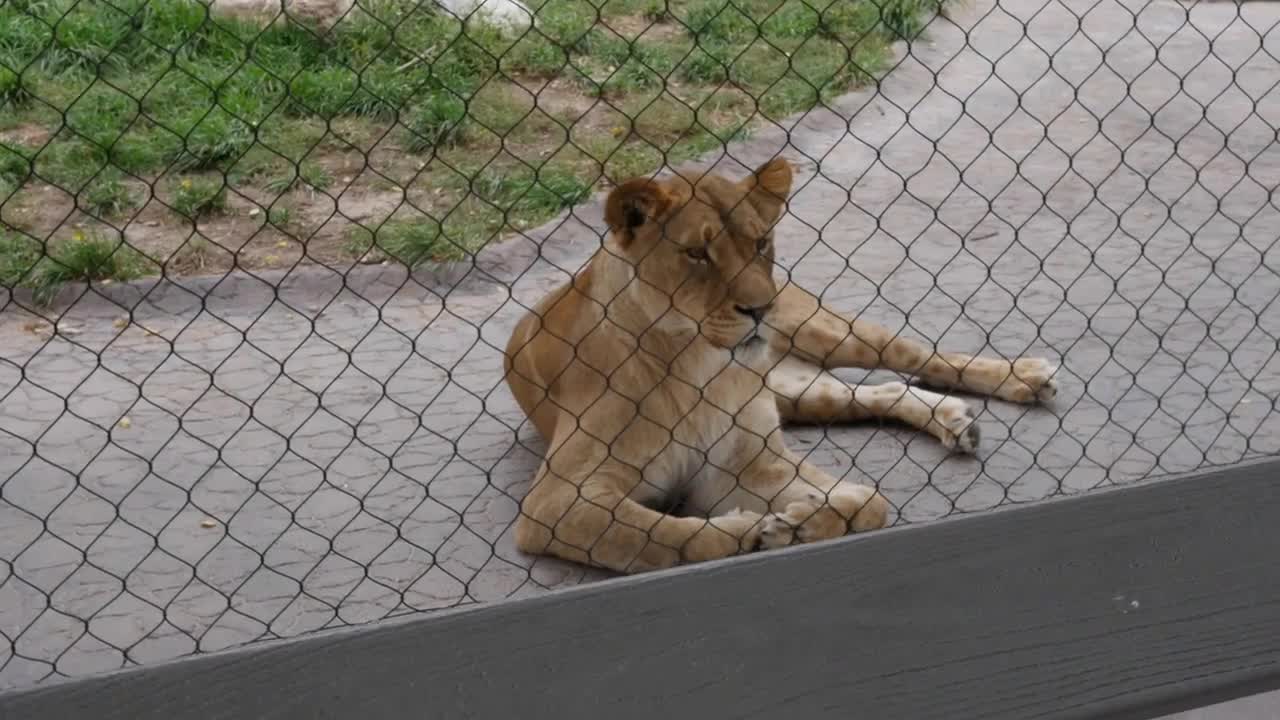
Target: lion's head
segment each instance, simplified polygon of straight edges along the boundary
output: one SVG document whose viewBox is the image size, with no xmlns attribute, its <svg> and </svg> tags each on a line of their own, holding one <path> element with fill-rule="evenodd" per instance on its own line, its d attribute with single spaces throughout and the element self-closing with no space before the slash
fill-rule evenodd
<svg viewBox="0 0 1280 720">
<path fill-rule="evenodd" d="M 768 316 L 778 291 L 772 272 L 774 259 L 773 228 L 783 213 L 793 180 L 792 168 L 786 160 L 774 159 L 738 182 L 710 174 L 692 179 L 677 177 L 662 181 L 646 178 L 627 181 L 613 190 L 606 201 L 605 218 L 614 237 L 611 251 L 620 254 L 634 269 L 634 279 L 628 288 L 651 313 L 650 320 L 663 330 L 679 335 L 698 333 L 718 347 L 729 349 L 765 344 L 759 334 L 768 327 Z"/>
</svg>

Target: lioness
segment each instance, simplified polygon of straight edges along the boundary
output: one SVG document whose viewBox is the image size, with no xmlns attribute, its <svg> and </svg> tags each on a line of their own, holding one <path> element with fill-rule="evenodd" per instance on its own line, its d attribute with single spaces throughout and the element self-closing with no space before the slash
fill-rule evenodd
<svg viewBox="0 0 1280 720">
<path fill-rule="evenodd" d="M 542 299 L 516 327 L 506 349 L 505 377 L 519 405 L 549 446 L 514 528 L 519 549 L 630 573 L 840 536 L 885 526 L 889 502 L 872 487 L 837 480 L 787 449 L 780 425 L 891 418 L 926 431 L 957 451 L 973 452 L 980 436 L 967 402 L 897 382 L 867 386 L 849 385 L 825 371 L 837 367 L 884 368 L 917 376 L 929 385 L 981 393 L 1024 404 L 1055 396 L 1054 366 L 1042 359 L 1006 360 L 935 351 L 877 325 L 826 310 L 815 296 L 790 283 L 779 287 L 773 276 L 773 227 L 783 213 L 794 179 L 789 162 L 777 158 L 738 182 L 715 175 L 667 180 L 633 179 L 613 189 L 604 209 L 611 236 L 573 279 Z M 679 516 L 663 511 L 679 504 L 686 510 Z"/>
</svg>

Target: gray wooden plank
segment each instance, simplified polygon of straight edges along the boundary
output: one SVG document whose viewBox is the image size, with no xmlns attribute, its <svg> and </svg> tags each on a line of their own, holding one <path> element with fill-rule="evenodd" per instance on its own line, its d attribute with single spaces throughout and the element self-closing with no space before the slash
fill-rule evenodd
<svg viewBox="0 0 1280 720">
<path fill-rule="evenodd" d="M 679 718 L 875 717 L 889 720 L 1079 718 L 1144 719 L 1280 687 L 1280 528 L 1279 459 L 1176 479 L 652 575 L 607 581 L 536 598 L 248 648 L 0 695 L 0 718 L 246 720 L 252 718 L 650 718 L 656 713 Z"/>
</svg>

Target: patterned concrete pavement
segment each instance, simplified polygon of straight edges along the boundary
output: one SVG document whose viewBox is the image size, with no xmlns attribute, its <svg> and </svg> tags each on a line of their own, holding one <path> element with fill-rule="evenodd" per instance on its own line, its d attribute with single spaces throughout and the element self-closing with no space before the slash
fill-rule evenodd
<svg viewBox="0 0 1280 720">
<path fill-rule="evenodd" d="M 978 399 L 984 442 L 976 458 L 950 457 L 929 437 L 876 425 L 795 431 L 795 441 L 832 472 L 876 482 L 897 507 L 895 522 L 907 523 L 1085 491 L 1280 451 L 1279 278 L 1272 190 L 1280 179 L 1280 91 L 1270 91 L 1280 70 L 1280 6 L 1155 0 L 980 0 L 937 20 L 880 85 L 733 146 L 717 164 L 735 175 L 781 151 L 804 170 L 790 213 L 778 235 L 781 270 L 834 305 L 957 351 L 1047 355 L 1061 362 L 1059 399 L 1049 408 L 1026 408 Z M 361 267 L 344 276 L 322 269 L 99 287 L 64 308 L 57 333 L 29 331 L 35 318 L 9 297 L 0 300 L 0 688 L 105 670 L 402 613 L 525 596 L 603 576 L 515 551 L 508 529 L 542 450 L 502 384 L 500 350 L 523 307 L 569 276 L 598 245 L 602 231 L 598 201 L 481 254 L 476 263 L 407 276 L 401 267 Z"/>
</svg>

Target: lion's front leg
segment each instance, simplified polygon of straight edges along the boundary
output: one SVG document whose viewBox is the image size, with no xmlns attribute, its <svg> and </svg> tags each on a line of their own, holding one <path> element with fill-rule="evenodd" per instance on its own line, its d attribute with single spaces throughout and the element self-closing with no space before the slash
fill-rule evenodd
<svg viewBox="0 0 1280 720">
<path fill-rule="evenodd" d="M 782 353 L 791 353 L 825 368 L 850 367 L 869 369 L 881 368 L 919 377 L 925 383 L 934 387 L 982 394 L 1017 403 L 1047 402 L 1057 395 L 1056 365 L 1042 358 L 1022 358 L 1015 361 L 939 351 L 894 333 L 883 326 L 838 314 L 822 306 L 815 296 L 789 283 L 781 291 L 769 320 L 775 348 Z"/>
<path fill-rule="evenodd" d="M 680 564 L 724 558 L 752 550 L 758 543 L 761 514 L 732 509 L 711 518 L 677 517 L 653 510 L 625 496 L 628 468 L 609 463 L 584 477 L 561 477 L 544 467 L 523 503 L 514 528 L 517 547 L 525 553 L 549 555 L 627 574 L 667 568 Z"/>
<path fill-rule="evenodd" d="M 888 500 L 872 486 L 839 480 L 806 461 L 801 460 L 788 450 L 782 449 L 777 452 L 766 451 L 739 473 L 733 491 L 723 494 L 711 513 L 720 512 L 729 507 L 740 507 L 763 513 L 759 538 L 759 548 L 767 549 L 789 545 L 795 542 L 808 543 L 881 528 L 888 522 L 890 506 Z"/>
<path fill-rule="evenodd" d="M 798 543 L 810 543 L 882 528 L 887 524 L 890 506 L 887 499 L 871 486 L 838 480 L 805 461 L 800 461 L 797 469 L 789 470 L 794 479 L 786 482 L 770 504 L 773 512 L 765 516 L 760 533 L 760 548 L 767 549 Z M 788 471 L 787 464 L 783 463 L 772 470 L 784 478 Z"/>
</svg>

